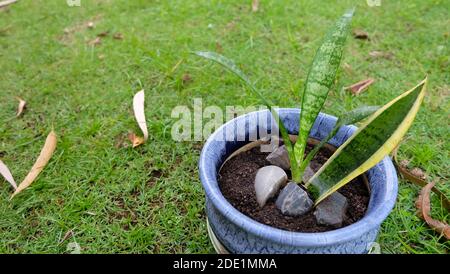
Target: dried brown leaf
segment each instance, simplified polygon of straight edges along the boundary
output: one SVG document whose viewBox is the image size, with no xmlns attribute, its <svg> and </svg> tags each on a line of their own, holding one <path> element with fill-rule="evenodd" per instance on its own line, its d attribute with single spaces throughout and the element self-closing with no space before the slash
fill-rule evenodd
<svg viewBox="0 0 450 274">
<path fill-rule="evenodd" d="M 71 229 L 67 231 L 61 240 L 59 244 L 61 244 L 73 236 L 73 230 Z"/>
<path fill-rule="evenodd" d="M 253 0 L 252 3 L 252 12 L 257 12 L 259 10 L 259 6 L 260 2 L 259 0 Z"/>
<path fill-rule="evenodd" d="M 20 98 L 21 97 L 16 97 L 16 98 L 19 102 L 17 110 L 16 117 L 19 117 L 23 112 L 26 106 L 26 101 Z"/>
<path fill-rule="evenodd" d="M 97 34 L 97 37 L 105 37 L 109 35 L 109 31 L 104 31 L 102 32 Z"/>
<path fill-rule="evenodd" d="M 426 176 L 425 172 L 421 169 L 417 167 L 414 168 L 410 170 L 412 171 L 410 171 L 413 176 L 420 178 L 420 179 L 425 180 L 427 176 Z"/>
<path fill-rule="evenodd" d="M 0 160 L 0 173 L 5 179 L 5 180 L 9 182 L 14 189 L 17 189 L 17 185 L 8 167 Z"/>
<path fill-rule="evenodd" d="M 397 155 L 400 145 L 398 145 L 392 152 L 394 163 L 396 167 L 398 172 L 402 175 L 404 179 L 419 186 L 424 187 L 429 184 L 424 179 L 416 176 L 411 172 L 408 170 L 407 166 L 409 162 L 408 160 L 401 160 L 399 164 Z M 433 192 L 439 196 L 439 198 L 446 210 L 450 212 L 450 200 L 446 197 L 444 193 L 434 186 L 432 189 Z"/>
<path fill-rule="evenodd" d="M 353 35 L 355 39 L 360 39 L 365 40 L 369 39 L 369 36 L 367 32 L 363 30 L 359 29 L 356 29 L 353 31 Z"/>
<path fill-rule="evenodd" d="M 132 145 L 133 148 L 138 146 L 144 143 L 144 138 L 141 137 L 136 135 L 135 133 L 129 133 L 128 135 L 128 139 L 131 141 Z"/>
<path fill-rule="evenodd" d="M 366 90 L 375 80 L 373 78 L 369 78 L 364 80 L 363 80 L 352 85 L 347 87 L 344 87 L 344 90 L 350 90 L 353 95 L 358 95 L 362 92 Z"/>
<path fill-rule="evenodd" d="M 11 199 L 25 189 L 30 186 L 50 160 L 56 148 L 57 141 L 57 137 L 54 131 L 52 130 L 47 137 L 44 145 L 41 151 L 39 156 L 30 171 L 25 178 L 19 185 L 13 194 L 12 193 Z"/>
<path fill-rule="evenodd" d="M 404 159 L 400 161 L 400 164 L 401 166 L 406 168 L 409 164 L 411 162 L 407 159 Z"/>
<path fill-rule="evenodd" d="M 140 90 L 142 91 L 137 92 L 133 98 L 133 109 L 136 120 L 140 128 L 143 133 L 144 137 L 140 137 L 133 133 L 130 133 L 128 136 L 134 147 L 138 146 L 144 143 L 148 138 L 148 131 L 145 116 L 144 107 L 145 95 L 144 90 Z"/>
<path fill-rule="evenodd" d="M 450 227 L 447 223 L 436 220 L 431 218 L 430 214 L 431 210 L 430 201 L 430 197 L 431 191 L 435 184 L 436 183 L 432 182 L 423 187 L 417 200 L 416 201 L 416 206 L 418 210 L 418 213 L 421 218 L 425 220 L 425 221 L 432 229 L 441 234 L 448 240 L 450 240 Z"/>
</svg>

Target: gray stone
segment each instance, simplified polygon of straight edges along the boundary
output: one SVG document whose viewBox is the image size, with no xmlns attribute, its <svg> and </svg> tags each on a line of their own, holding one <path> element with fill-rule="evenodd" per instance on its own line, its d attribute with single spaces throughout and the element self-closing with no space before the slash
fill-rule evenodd
<svg viewBox="0 0 450 274">
<path fill-rule="evenodd" d="M 288 153 L 284 144 L 283 146 L 281 146 L 276 149 L 266 157 L 266 160 L 272 164 L 280 167 L 285 170 L 289 170 L 290 168 L 290 163 Z"/>
<path fill-rule="evenodd" d="M 261 140 L 266 143 L 264 143 L 260 145 L 261 152 L 266 152 L 270 153 L 274 151 L 280 147 L 281 144 L 282 146 L 282 141 L 277 135 L 269 136 L 271 135 L 261 138 Z"/>
<path fill-rule="evenodd" d="M 314 215 L 316 219 L 319 224 L 329 225 L 337 227 L 341 227 L 348 205 L 347 200 L 341 193 L 335 192 L 332 194 L 317 205 L 315 210 Z"/>
<path fill-rule="evenodd" d="M 305 170 L 302 177 L 303 182 L 308 182 L 308 181 L 315 173 L 310 166 L 309 164 L 305 169 Z"/>
<path fill-rule="evenodd" d="M 255 187 L 256 197 L 258 203 L 262 208 L 269 198 L 273 197 L 278 191 L 280 187 L 284 185 L 287 181 L 287 175 L 285 171 L 279 167 L 270 165 L 272 166 L 266 166 L 259 169 L 256 174 L 254 183 Z"/>
<path fill-rule="evenodd" d="M 295 183 L 294 182 L 290 182 L 283 188 L 278 197 L 276 201 L 276 205 L 279 210 L 285 215 L 294 216 L 299 216 L 305 213 L 310 210 L 313 206 L 313 202 L 308 196 L 307 192 Z"/>
</svg>

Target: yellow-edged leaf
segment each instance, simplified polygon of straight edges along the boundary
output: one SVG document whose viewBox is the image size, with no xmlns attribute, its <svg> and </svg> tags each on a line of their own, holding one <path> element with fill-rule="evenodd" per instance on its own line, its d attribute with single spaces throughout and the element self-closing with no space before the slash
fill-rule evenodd
<svg viewBox="0 0 450 274">
<path fill-rule="evenodd" d="M 379 162 L 397 146 L 411 125 L 417 113 L 425 95 L 427 78 L 418 85 L 410 90 L 405 92 L 382 107 L 369 117 L 367 121 L 361 125 L 357 131 L 342 145 L 338 149 L 308 182 L 307 185 L 316 198 L 315 203 L 317 204 L 354 178 L 365 172 Z"/>
</svg>

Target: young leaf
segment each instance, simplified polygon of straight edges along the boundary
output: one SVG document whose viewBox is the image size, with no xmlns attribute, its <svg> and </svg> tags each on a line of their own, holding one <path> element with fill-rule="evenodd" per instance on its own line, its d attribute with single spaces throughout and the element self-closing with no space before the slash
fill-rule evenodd
<svg viewBox="0 0 450 274">
<path fill-rule="evenodd" d="M 300 169 L 301 173 L 305 170 L 309 163 L 323 146 L 338 132 L 339 128 L 345 125 L 353 124 L 359 122 L 374 113 L 374 112 L 380 108 L 377 106 L 364 106 L 353 110 L 346 113 L 339 118 L 331 132 L 314 147 L 307 155 L 305 159 L 302 163 Z"/>
<path fill-rule="evenodd" d="M 302 162 L 307 140 L 312 126 L 328 95 L 330 89 L 334 82 L 337 71 L 340 63 L 345 42 L 350 26 L 350 24 L 354 10 L 350 10 L 345 13 L 337 22 L 334 28 L 327 35 L 323 43 L 319 48 L 315 56 L 306 80 L 305 87 L 302 96 L 302 104 L 300 116 L 299 136 L 294 148 L 295 157 L 299 166 Z"/>
<path fill-rule="evenodd" d="M 51 158 L 55 149 L 56 149 L 57 137 L 54 131 L 51 131 L 47 137 L 44 146 L 41 151 L 39 156 L 32 168 L 25 178 L 19 185 L 13 194 L 12 193 L 11 199 L 25 189 L 32 184 L 32 183 L 43 169 Z"/>
<path fill-rule="evenodd" d="M 5 179 L 5 180 L 9 182 L 14 189 L 17 189 L 17 186 L 15 181 L 10 171 L 6 165 L 0 160 L 0 173 Z"/>
<path fill-rule="evenodd" d="M 288 132 L 283 124 L 280 120 L 277 111 L 273 109 L 273 105 L 270 101 L 266 100 L 259 90 L 255 87 L 246 75 L 235 65 L 233 61 L 219 54 L 212 52 L 206 52 L 198 51 L 193 53 L 206 59 L 211 60 L 221 65 L 233 73 L 241 79 L 250 89 L 253 92 L 258 96 L 263 103 L 271 112 L 273 116 L 275 121 L 277 121 L 281 136 L 288 152 L 289 157 L 291 165 L 291 170 L 293 178 L 300 177 L 299 166 L 293 164 L 296 162 L 293 150 L 293 145 L 290 140 Z"/>
<path fill-rule="evenodd" d="M 336 126 L 339 127 L 344 126 L 342 125 L 347 125 L 356 123 L 366 118 L 372 114 L 380 108 L 379 106 L 363 106 L 350 111 L 341 116 L 337 122 Z"/>
<path fill-rule="evenodd" d="M 398 144 L 411 125 L 418 111 L 426 90 L 427 78 L 418 85 L 412 89 L 402 94 L 385 105 L 377 111 L 342 145 L 338 149 L 308 182 L 307 185 L 315 197 L 315 205 L 338 189 L 375 165 L 393 150 Z"/>
</svg>

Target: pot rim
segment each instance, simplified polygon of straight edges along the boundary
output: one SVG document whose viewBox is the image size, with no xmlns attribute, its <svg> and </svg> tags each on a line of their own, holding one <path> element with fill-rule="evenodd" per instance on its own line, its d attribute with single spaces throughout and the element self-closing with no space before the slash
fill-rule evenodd
<svg viewBox="0 0 450 274">
<path fill-rule="evenodd" d="M 385 185 L 385 191 L 380 193 L 372 190 L 370 200 L 376 195 L 381 195 L 382 202 L 372 205 L 369 200 L 369 206 L 364 217 L 358 221 L 350 225 L 330 231 L 309 233 L 303 232 L 293 232 L 273 227 L 256 221 L 242 213 L 231 205 L 222 194 L 218 186 L 217 175 L 210 176 L 205 167 L 214 165 L 206 155 L 208 151 L 215 150 L 214 145 L 215 138 L 222 134 L 224 129 L 231 124 L 241 119 L 246 119 L 251 116 L 261 114 L 269 110 L 261 110 L 242 115 L 231 120 L 224 124 L 210 136 L 203 147 L 199 161 L 199 172 L 201 181 L 207 197 L 218 211 L 225 217 L 240 228 L 260 237 L 269 239 L 274 242 L 281 244 L 305 246 L 323 246 L 342 243 L 362 236 L 372 230 L 377 229 L 388 215 L 394 206 L 396 200 L 398 187 L 398 181 L 394 166 L 390 158 L 387 156 L 375 166 L 384 165 Z M 278 111 L 281 118 L 284 114 L 293 113 L 300 113 L 300 109 L 292 108 L 279 108 Z M 321 116 L 336 120 L 337 118 L 328 114 L 320 113 Z M 381 170 L 375 172 L 381 172 Z"/>
</svg>

